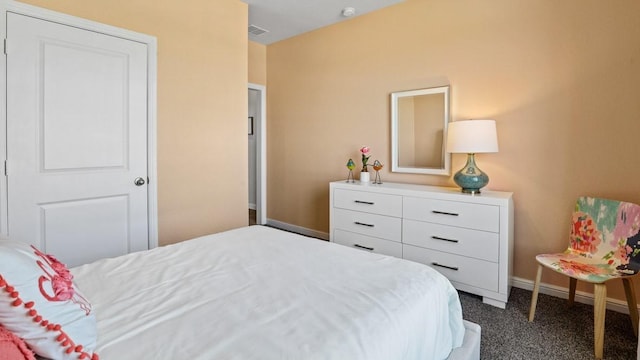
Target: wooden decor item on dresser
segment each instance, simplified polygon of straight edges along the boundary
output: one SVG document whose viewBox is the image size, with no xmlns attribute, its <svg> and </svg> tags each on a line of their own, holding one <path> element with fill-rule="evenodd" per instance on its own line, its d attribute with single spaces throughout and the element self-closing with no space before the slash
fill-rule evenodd
<svg viewBox="0 0 640 360">
<path fill-rule="evenodd" d="M 481 194 L 471 195 L 461 193 L 458 188 L 452 188 L 395 183 L 373 184 L 349 183 L 338 181 L 330 183 L 330 241 L 368 251 L 399 257 L 431 266 L 446 276 L 458 290 L 480 295 L 485 303 L 502 308 L 506 307 L 511 286 L 513 250 L 513 193 L 483 190 Z"/>
</svg>

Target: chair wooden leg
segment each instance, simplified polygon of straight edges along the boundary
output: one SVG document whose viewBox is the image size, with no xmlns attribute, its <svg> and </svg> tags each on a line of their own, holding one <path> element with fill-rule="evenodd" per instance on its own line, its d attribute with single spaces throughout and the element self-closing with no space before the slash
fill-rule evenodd
<svg viewBox="0 0 640 360">
<path fill-rule="evenodd" d="M 539 289 L 541 278 L 543 267 L 542 265 L 538 265 L 538 268 L 532 295 L 529 316 L 529 322 L 533 321 L 536 309 L 538 297 Z"/>
<path fill-rule="evenodd" d="M 603 359 L 604 331 L 606 308 L 606 285 L 604 284 L 594 284 L 594 297 L 595 295 L 594 304 L 594 350 L 596 359 Z"/>
<path fill-rule="evenodd" d="M 635 336 L 638 337 L 638 312 L 637 303 L 634 286 L 632 280 L 629 278 L 622 278 L 623 282 L 629 311 L 629 313 L 634 331 Z"/>
<path fill-rule="evenodd" d="M 569 296 L 568 301 L 569 306 L 571 307 L 574 305 L 575 295 L 576 289 L 577 279 L 573 278 L 570 278 Z"/>
</svg>

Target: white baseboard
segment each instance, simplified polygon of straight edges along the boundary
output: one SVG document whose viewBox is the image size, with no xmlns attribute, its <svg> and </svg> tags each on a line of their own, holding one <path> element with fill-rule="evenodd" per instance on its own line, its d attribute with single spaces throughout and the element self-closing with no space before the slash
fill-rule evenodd
<svg viewBox="0 0 640 360">
<path fill-rule="evenodd" d="M 569 289 L 564 287 L 544 283 L 540 283 L 539 292 L 540 293 L 564 299 L 568 299 Z M 616 300 L 618 299 L 607 298 L 607 309 L 622 313 L 629 314 L 629 310 L 626 301 Z M 511 277 L 511 285 L 514 287 L 532 291 L 534 286 L 534 281 L 515 277 Z M 580 291 L 576 291 L 575 298 L 576 302 L 593 305 L 594 301 L 593 294 Z"/>
<path fill-rule="evenodd" d="M 271 219 L 267 219 L 267 225 L 276 228 L 301 234 L 303 235 L 321 239 L 329 241 L 329 233 L 322 232 L 291 224 Z"/>
</svg>

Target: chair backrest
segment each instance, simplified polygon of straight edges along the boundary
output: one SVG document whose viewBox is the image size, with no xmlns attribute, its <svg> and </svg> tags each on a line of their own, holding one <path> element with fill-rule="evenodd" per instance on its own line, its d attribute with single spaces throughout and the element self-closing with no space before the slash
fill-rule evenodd
<svg viewBox="0 0 640 360">
<path fill-rule="evenodd" d="M 640 206 L 632 203 L 589 197 L 580 197 L 577 201 L 574 213 L 573 212 L 569 247 L 567 251 L 591 258 L 596 262 L 606 264 L 628 274 L 636 274 L 640 269 Z"/>
</svg>

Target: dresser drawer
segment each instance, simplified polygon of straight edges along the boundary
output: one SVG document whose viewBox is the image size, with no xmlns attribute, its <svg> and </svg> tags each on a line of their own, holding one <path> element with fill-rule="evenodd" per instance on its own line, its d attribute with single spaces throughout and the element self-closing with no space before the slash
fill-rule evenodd
<svg viewBox="0 0 640 360">
<path fill-rule="evenodd" d="M 425 264 L 431 266 L 452 281 L 496 292 L 498 291 L 499 278 L 498 265 L 497 263 L 490 262 L 447 253 L 408 245 L 403 245 L 403 258 L 409 260 Z"/>
<path fill-rule="evenodd" d="M 448 201 L 423 198 L 409 197 L 405 197 L 403 204 L 403 213 L 405 219 L 420 220 L 435 223 L 455 226 L 486 231 L 499 232 L 499 207 L 491 205 L 466 203 L 454 201 Z"/>
<path fill-rule="evenodd" d="M 384 239 L 399 242 L 401 242 L 402 228 L 401 224 L 402 222 L 400 218 L 379 215 L 341 209 L 334 209 L 334 228 L 351 232 Z"/>
<path fill-rule="evenodd" d="M 402 239 L 403 243 L 445 252 L 494 262 L 498 262 L 499 258 L 499 233 L 467 229 L 464 228 L 418 221 L 412 220 L 404 220 Z"/>
<path fill-rule="evenodd" d="M 386 240 L 364 235 L 336 229 L 334 232 L 334 236 L 333 240 L 335 243 L 371 252 L 402 258 L 402 244 L 397 242 Z"/>
<path fill-rule="evenodd" d="M 360 191 L 341 189 L 334 189 L 334 207 L 344 209 L 397 217 L 402 217 L 402 196 L 374 193 L 375 192 Z"/>
</svg>

